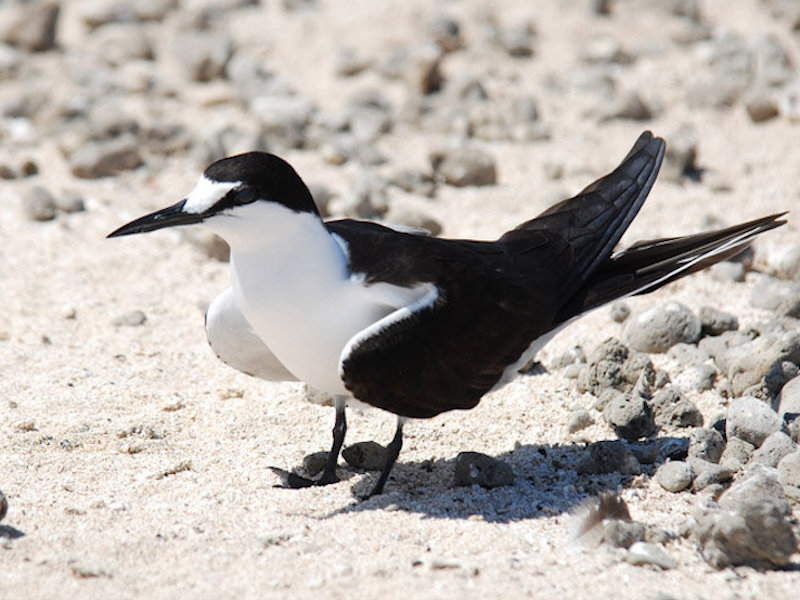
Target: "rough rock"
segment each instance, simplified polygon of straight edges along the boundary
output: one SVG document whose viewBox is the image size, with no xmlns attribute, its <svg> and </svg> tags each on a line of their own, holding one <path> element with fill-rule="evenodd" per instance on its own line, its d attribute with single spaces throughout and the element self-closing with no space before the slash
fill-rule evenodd
<svg viewBox="0 0 800 600">
<path fill-rule="evenodd" d="M 56 44 L 57 23 L 60 11 L 59 2 L 31 2 L 19 4 L 8 9 L 12 13 L 7 15 L 4 23 L 0 30 L 0 41 L 34 52 L 50 50 L 54 48 Z"/>
<path fill-rule="evenodd" d="M 785 423 L 790 424 L 800 417 L 800 377 L 795 377 L 784 385 L 781 390 L 777 404 L 777 411 L 781 420 Z"/>
<path fill-rule="evenodd" d="M 753 123 L 758 123 L 770 120 L 779 116 L 780 110 L 778 100 L 772 94 L 765 90 L 756 90 L 749 92 L 745 100 L 745 107 L 748 115 Z"/>
<path fill-rule="evenodd" d="M 785 566 L 797 549 L 797 540 L 781 506 L 773 500 L 759 500 L 754 502 L 748 501 L 738 506 L 737 510 L 710 508 L 700 511 L 696 516 L 695 536 L 700 553 L 707 563 L 717 568 L 745 565 L 760 569 L 767 569 Z"/>
<path fill-rule="evenodd" d="M 711 485 L 725 482 L 731 480 L 734 471 L 724 464 L 711 463 L 698 458 L 689 457 L 688 461 L 696 475 L 693 481 L 693 487 L 695 491 L 700 491 Z"/>
<path fill-rule="evenodd" d="M 694 428 L 689 435 L 689 443 L 688 456 L 698 458 L 713 463 L 718 463 L 722 456 L 726 446 L 725 441 L 721 433 L 714 429 L 702 428 Z"/>
<path fill-rule="evenodd" d="M 342 456 L 349 465 L 354 468 L 366 471 L 377 471 L 382 469 L 386 461 L 386 448 L 383 446 L 373 441 L 368 441 L 364 442 L 359 442 L 346 447 L 342 451 Z"/>
<path fill-rule="evenodd" d="M 91 179 L 115 175 L 123 171 L 134 169 L 142 165 L 143 161 L 135 138 L 128 136 L 123 136 L 109 140 L 90 141 L 76 149 L 68 158 L 72 173 L 77 177 Z"/>
<path fill-rule="evenodd" d="M 792 510 L 785 493 L 779 480 L 779 474 L 777 469 L 754 464 L 747 471 L 743 478 L 732 484 L 730 488 L 721 495 L 718 502 L 723 509 L 736 511 L 750 503 L 773 501 L 785 516 L 790 517 Z"/>
<path fill-rule="evenodd" d="M 699 315 L 703 335 L 718 335 L 726 331 L 736 331 L 739 327 L 738 318 L 733 314 L 708 306 L 702 306 L 699 311 Z"/>
<path fill-rule="evenodd" d="M 612 320 L 618 323 L 624 322 L 630 315 L 631 311 L 627 304 L 621 301 L 616 301 L 611 305 L 610 310 L 610 316 Z"/>
<path fill-rule="evenodd" d="M 721 371 L 725 372 L 730 380 L 735 394 L 742 395 L 749 387 L 760 383 L 776 366 L 785 361 L 800 365 L 800 334 L 796 331 L 777 331 L 764 334 L 745 344 L 727 350 L 721 355 L 715 357 L 717 364 Z"/>
<path fill-rule="evenodd" d="M 800 280 L 800 243 L 791 243 L 778 245 L 770 249 L 767 257 L 767 261 L 770 273 L 780 279 L 791 280 L 795 281 Z"/>
<path fill-rule="evenodd" d="M 582 371 L 578 381 L 578 387 L 580 391 L 599 395 L 606 389 L 611 388 L 624 392 L 631 392 L 642 377 L 648 385 L 654 385 L 656 374 L 651 362 L 645 354 L 631 352 L 628 347 L 615 338 L 609 338 L 600 344 L 590 353 L 588 369 Z"/>
<path fill-rule="evenodd" d="M 646 401 L 641 396 L 625 393 L 621 393 L 607 403 L 602 413 L 605 419 L 619 437 L 633 441 L 653 434 L 657 430 L 652 410 Z"/>
<path fill-rule="evenodd" d="M 696 164 L 698 143 L 697 135 L 692 127 L 688 125 L 683 125 L 668 136 L 669 142 L 665 152 L 665 157 L 660 174 L 666 180 L 678 182 L 687 178 L 694 179 L 698 178 L 699 170 Z"/>
<path fill-rule="evenodd" d="M 488 153 L 477 148 L 449 148 L 431 154 L 431 162 L 434 172 L 447 183 L 457 187 L 494 185 L 497 181 L 496 167 L 494 158 Z"/>
<path fill-rule="evenodd" d="M 737 437 L 733 437 L 728 439 L 721 457 L 718 462 L 732 470 L 739 469 L 747 463 L 750 457 L 755 450 L 755 446 L 752 444 Z"/>
<path fill-rule="evenodd" d="M 778 478 L 787 497 L 796 504 L 800 504 L 800 449 L 795 451 L 783 457 L 778 466 Z"/>
<path fill-rule="evenodd" d="M 459 486 L 470 486 L 476 484 L 486 488 L 491 488 L 512 485 L 514 481 L 514 474 L 512 468 L 506 463 L 489 456 L 475 452 L 460 452 L 457 457 L 455 462 L 454 485 Z"/>
<path fill-rule="evenodd" d="M 577 462 L 576 469 L 579 473 L 590 474 L 598 474 L 619 473 L 623 475 L 637 475 L 641 473 L 641 465 L 625 442 L 618 441 L 601 441 L 589 445 Z"/>
<path fill-rule="evenodd" d="M 765 276 L 758 278 L 751 291 L 750 304 L 755 307 L 765 309 L 786 316 L 800 318 L 800 283 L 780 280 L 772 277 Z"/>
<path fill-rule="evenodd" d="M 574 411 L 570 414 L 567 426 L 569 433 L 575 433 L 584 429 L 594 424 L 594 420 L 589 413 L 589 412 L 584 409 L 579 409 Z"/>
<path fill-rule="evenodd" d="M 656 481 L 666 490 L 672 492 L 679 492 L 686 489 L 691 485 L 694 478 L 694 472 L 692 467 L 688 462 L 680 461 L 670 461 L 660 466 L 657 470 L 655 474 Z"/>
<path fill-rule="evenodd" d="M 624 332 L 626 339 L 633 349 L 643 352 L 659 353 L 665 352 L 676 343 L 694 343 L 700 338 L 701 328 L 700 319 L 686 306 L 677 302 L 671 301 L 663 303 L 628 320 Z"/>
<path fill-rule="evenodd" d="M 781 430 L 782 422 L 778 414 L 762 401 L 752 397 L 735 398 L 730 404 L 726 414 L 726 435 L 729 440 L 734 437 L 739 438 L 752 444 L 757 448 L 761 446 L 764 441 L 771 434 Z"/>
<path fill-rule="evenodd" d="M 661 427 L 703 427 L 703 417 L 696 405 L 682 395 L 678 389 L 673 386 L 669 386 L 655 393 L 650 401 L 655 417 L 655 423 Z"/>
<path fill-rule="evenodd" d="M 686 83 L 687 101 L 690 106 L 709 108 L 721 108 L 733 105 L 750 84 L 754 69 L 753 58 L 747 44 L 742 37 L 733 33 L 727 33 L 710 42 L 710 51 Z"/>
<path fill-rule="evenodd" d="M 28 219 L 36 221 L 48 221 L 54 219 L 57 212 L 57 208 L 55 200 L 48 190 L 41 186 L 35 185 L 24 190 L 22 197 L 23 210 Z"/>
<path fill-rule="evenodd" d="M 113 320 L 113 325 L 118 326 L 139 326 L 144 324 L 147 320 L 147 318 L 144 312 L 140 310 L 135 310 L 119 316 Z"/>
<path fill-rule="evenodd" d="M 751 463 L 758 463 L 770 467 L 776 467 L 782 458 L 795 450 L 795 444 L 787 434 L 781 431 L 776 431 L 766 438 L 760 447 L 752 453 L 750 460 Z"/>
</svg>

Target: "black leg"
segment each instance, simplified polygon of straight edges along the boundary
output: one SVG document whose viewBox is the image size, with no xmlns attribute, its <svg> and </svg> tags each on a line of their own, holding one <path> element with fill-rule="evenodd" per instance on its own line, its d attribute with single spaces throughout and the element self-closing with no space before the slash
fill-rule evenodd
<svg viewBox="0 0 800 600">
<path fill-rule="evenodd" d="M 338 482 L 339 480 L 336 474 L 336 470 L 338 463 L 338 458 L 343 445 L 347 429 L 346 418 L 346 399 L 337 396 L 335 402 L 336 411 L 335 424 L 332 431 L 333 438 L 333 442 L 331 450 L 328 455 L 321 477 L 316 481 L 316 485 L 326 485 Z"/>
<path fill-rule="evenodd" d="M 335 399 L 336 416 L 333 431 L 333 445 L 328 455 L 321 477 L 315 480 L 303 477 L 292 472 L 275 467 L 270 467 L 272 471 L 282 479 L 283 487 L 293 489 L 300 489 L 315 486 L 323 486 L 339 482 L 336 472 L 339 454 L 343 445 L 347 428 L 346 421 L 346 398 L 338 395 Z"/>
<path fill-rule="evenodd" d="M 387 448 L 384 465 L 376 484 L 364 500 L 383 493 L 384 486 L 393 467 L 396 462 L 402 447 L 403 439 L 402 431 L 404 422 L 403 418 L 398 418 L 396 431 L 394 436 Z"/>
</svg>

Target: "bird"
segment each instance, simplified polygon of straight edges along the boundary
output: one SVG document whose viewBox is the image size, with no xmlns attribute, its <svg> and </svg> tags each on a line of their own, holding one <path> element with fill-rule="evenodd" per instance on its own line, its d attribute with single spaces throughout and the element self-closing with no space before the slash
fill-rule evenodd
<svg viewBox="0 0 800 600">
<path fill-rule="evenodd" d="M 286 488 L 336 484 L 338 459 L 347 432 L 346 408 L 353 400 L 397 415 L 397 424 L 378 478 L 366 498 L 382 493 L 402 447 L 406 420 L 429 418 L 451 410 L 474 408 L 487 393 L 506 384 L 555 334 L 587 312 L 624 297 L 651 292 L 675 280 L 737 255 L 758 235 L 785 224 L 782 212 L 722 229 L 684 236 L 639 241 L 622 250 L 614 250 L 651 191 L 665 153 L 666 141 L 645 130 L 617 168 L 576 194 L 490 241 L 433 237 L 428 232 L 353 219 L 323 220 L 307 186 L 289 163 L 270 153 L 253 151 L 221 159 L 206 168 L 192 191 L 181 201 L 129 222 L 107 235 L 112 238 L 177 226 L 200 225 L 224 238 L 230 246 L 230 286 L 210 303 L 204 320 L 209 344 L 221 361 L 247 374 L 269 381 L 301 381 L 334 397 L 335 417 L 332 446 L 321 474 L 315 480 L 275 467 Z"/>
</svg>

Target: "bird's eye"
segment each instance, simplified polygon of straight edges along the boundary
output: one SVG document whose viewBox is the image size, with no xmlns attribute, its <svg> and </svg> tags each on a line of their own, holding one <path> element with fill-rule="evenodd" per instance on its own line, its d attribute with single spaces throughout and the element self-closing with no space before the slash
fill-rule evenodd
<svg viewBox="0 0 800 600">
<path fill-rule="evenodd" d="M 251 188 L 245 187 L 236 192 L 236 204 L 246 204 L 254 202 L 257 198 L 255 191 Z"/>
</svg>

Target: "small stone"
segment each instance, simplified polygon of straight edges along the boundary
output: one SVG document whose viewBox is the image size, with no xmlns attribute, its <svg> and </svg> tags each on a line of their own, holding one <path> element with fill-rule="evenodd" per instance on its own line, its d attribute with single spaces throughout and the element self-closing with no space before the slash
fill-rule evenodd
<svg viewBox="0 0 800 600">
<path fill-rule="evenodd" d="M 625 442 L 617 441 L 601 441 L 589 445 L 577 462 L 576 469 L 578 473 L 587 474 L 598 474 L 619 473 L 623 475 L 637 475 L 641 473 L 641 465 Z"/>
<path fill-rule="evenodd" d="M 503 486 L 512 485 L 514 481 L 514 473 L 510 466 L 504 462 L 476 452 L 460 452 L 456 459 L 455 464 L 454 485 L 459 486 L 470 486 L 476 484 L 486 488 L 493 488 Z"/>
<path fill-rule="evenodd" d="M 432 21 L 428 26 L 428 33 L 438 46 L 446 53 L 453 52 L 460 49 L 464 46 L 464 41 L 459 23 L 451 17 L 439 16 Z"/>
<path fill-rule="evenodd" d="M 510 56 L 517 57 L 529 57 L 533 55 L 534 51 L 533 46 L 535 38 L 535 28 L 529 23 L 522 23 L 508 28 L 501 31 L 498 40 L 501 46 Z"/>
<path fill-rule="evenodd" d="M 611 305 L 610 310 L 610 315 L 611 319 L 615 322 L 620 323 L 624 322 L 630 315 L 631 311 L 627 304 L 621 301 L 616 301 Z"/>
<path fill-rule="evenodd" d="M 677 564 L 673 558 L 668 555 L 660 545 L 641 541 L 638 541 L 631 546 L 625 556 L 625 561 L 636 566 L 645 565 L 654 565 L 666 570 L 676 568 Z"/>
<path fill-rule="evenodd" d="M 665 157 L 661 172 L 666 180 L 678 182 L 682 181 L 686 178 L 693 179 L 698 179 L 700 169 L 696 164 L 698 143 L 696 131 L 690 125 L 683 125 L 666 138 L 670 140 L 665 153 Z"/>
<path fill-rule="evenodd" d="M 791 517 L 792 509 L 779 480 L 779 474 L 777 469 L 753 464 L 746 472 L 742 478 L 731 485 L 720 497 L 718 501 L 721 507 L 728 510 L 737 511 L 748 503 L 773 501 L 786 517 Z"/>
<path fill-rule="evenodd" d="M 303 462 L 303 468 L 309 477 L 313 477 L 322 472 L 327 461 L 329 452 L 325 451 L 318 451 L 304 457 Z"/>
<path fill-rule="evenodd" d="M 420 47 L 416 47 L 403 58 L 403 66 L 399 69 L 409 88 L 413 92 L 420 95 L 427 95 L 439 91 L 445 81 L 441 71 L 442 50 L 435 44 L 427 44 Z"/>
<path fill-rule="evenodd" d="M 496 167 L 494 158 L 486 152 L 477 148 L 468 148 L 458 147 L 436 152 L 431 155 L 431 162 L 434 172 L 447 183 L 456 187 L 493 185 L 497 183 Z"/>
<path fill-rule="evenodd" d="M 360 170 L 347 196 L 331 201 L 330 208 L 333 212 L 366 219 L 374 219 L 383 216 L 389 208 L 388 194 L 385 180 L 370 170 Z"/>
<path fill-rule="evenodd" d="M 0 489 L 0 521 L 2 521 L 6 515 L 8 510 L 8 502 L 6 497 Z"/>
<path fill-rule="evenodd" d="M 715 464 L 719 462 L 726 447 L 725 441 L 721 433 L 715 429 L 701 428 L 694 428 L 689 435 L 689 445 L 688 456 L 698 458 Z"/>
<path fill-rule="evenodd" d="M 629 394 L 619 394 L 607 404 L 603 410 L 603 415 L 605 419 L 619 437 L 633 441 L 653 434 L 657 430 L 652 411 L 649 405 L 643 398 Z"/>
<path fill-rule="evenodd" d="M 699 318 L 686 306 L 677 302 L 671 301 L 659 305 L 628 320 L 624 330 L 626 338 L 632 348 L 641 352 L 657 353 L 666 351 L 673 345 L 680 342 L 693 343 L 699 339 L 701 331 L 701 323 Z"/>
<path fill-rule="evenodd" d="M 134 137 L 122 136 L 114 139 L 91 141 L 84 144 L 69 155 L 69 162 L 72 173 L 78 177 L 91 179 L 111 176 L 126 170 L 134 169 L 144 164 Z"/>
<path fill-rule="evenodd" d="M 655 423 L 661 427 L 703 427 L 703 417 L 696 405 L 681 394 L 678 389 L 673 386 L 669 386 L 655 393 L 650 402 L 655 416 Z"/>
<path fill-rule="evenodd" d="M 714 357 L 721 371 L 726 373 L 731 382 L 733 390 L 736 395 L 743 395 L 746 390 L 752 386 L 759 384 L 778 366 L 775 376 L 785 372 L 779 364 L 785 361 L 795 365 L 800 364 L 800 333 L 792 330 L 785 331 L 779 329 L 765 333 L 751 341 L 729 348 L 720 355 Z"/>
<path fill-rule="evenodd" d="M 757 90 L 749 93 L 745 103 L 745 107 L 751 122 L 758 123 L 778 117 L 780 113 L 778 102 L 776 98 L 764 90 Z"/>
<path fill-rule="evenodd" d="M 634 91 L 630 91 L 615 99 L 600 120 L 623 119 L 641 121 L 648 120 L 654 117 L 654 109 L 642 99 L 640 95 Z"/>
<path fill-rule="evenodd" d="M 782 422 L 778 414 L 762 401 L 752 397 L 735 398 L 729 406 L 726 415 L 726 435 L 729 440 L 734 436 L 752 444 L 758 449 L 768 436 L 782 428 Z"/>
<path fill-rule="evenodd" d="M 706 64 L 698 67 L 685 83 L 688 104 L 695 107 L 720 108 L 733 105 L 752 82 L 753 58 L 746 42 L 741 36 L 733 33 L 727 33 L 710 41 L 709 50 L 704 56 Z"/>
<path fill-rule="evenodd" d="M 791 453 L 795 450 L 795 444 L 787 434 L 781 431 L 776 431 L 767 437 L 759 448 L 751 455 L 750 462 L 764 465 L 768 467 L 776 467 L 783 457 Z"/>
<path fill-rule="evenodd" d="M 711 357 L 707 351 L 694 344 L 679 343 L 672 346 L 667 352 L 668 356 L 676 360 L 683 366 L 697 366 L 705 364 Z"/>
<path fill-rule="evenodd" d="M 379 444 L 373 441 L 361 442 L 346 447 L 342 452 L 342 456 L 347 463 L 353 468 L 366 471 L 379 471 L 384 467 L 386 460 L 386 448 Z"/>
<path fill-rule="evenodd" d="M 734 437 L 727 440 L 724 450 L 720 458 L 719 463 L 724 465 L 733 470 L 737 470 L 746 464 L 755 449 L 754 445 L 739 438 Z"/>
<path fill-rule="evenodd" d="M 567 426 L 569 433 L 575 433 L 584 429 L 594 424 L 594 420 L 588 412 L 584 409 L 579 409 L 574 411 L 570 414 Z"/>
<path fill-rule="evenodd" d="M 53 197 L 48 190 L 40 186 L 36 185 L 28 188 L 24 191 L 22 199 L 23 203 L 24 211 L 28 219 L 36 221 L 47 221 L 55 218 L 57 209 L 55 201 Z"/>
<path fill-rule="evenodd" d="M 705 364 L 690 367 L 682 371 L 676 378 L 676 384 L 685 389 L 701 392 L 713 389 L 717 376 L 717 370 L 713 365 Z"/>
<path fill-rule="evenodd" d="M 774 246 L 770 251 L 767 258 L 770 273 L 781 279 L 798 281 L 800 278 L 800 244 L 796 243 L 788 243 Z"/>
<path fill-rule="evenodd" d="M 603 542 L 610 546 L 617 548 L 628 548 L 637 542 L 643 541 L 645 537 L 645 525 L 634 521 L 615 519 L 608 519 L 603 524 Z"/>
<path fill-rule="evenodd" d="M 733 472 L 727 465 L 711 463 L 698 458 L 689 458 L 688 461 L 692 468 L 695 474 L 693 485 L 694 491 L 700 491 L 714 484 L 722 483 L 730 480 L 733 476 Z"/>
<path fill-rule="evenodd" d="M 688 488 L 692 483 L 694 476 L 694 472 L 692 467 L 689 463 L 681 461 L 673 461 L 662 464 L 657 470 L 655 474 L 656 481 L 666 490 L 672 492 L 679 492 Z"/>
<path fill-rule="evenodd" d="M 22 3 L 12 8 L 12 14 L 8 15 L 0 33 L 0 41 L 34 52 L 44 51 L 53 49 L 56 44 L 56 33 L 60 7 L 57 2 L 32 2 L 28 3 Z"/>
<path fill-rule="evenodd" d="M 759 500 L 751 502 L 747 501 L 735 510 L 729 510 L 710 508 L 701 510 L 696 517 L 695 537 L 701 554 L 706 562 L 719 569 L 731 566 L 746 565 L 759 569 L 767 569 L 785 566 L 797 549 L 797 540 L 781 506 L 772 500 Z"/>
<path fill-rule="evenodd" d="M 733 331 L 739 328 L 738 318 L 734 315 L 709 306 L 702 306 L 699 311 L 699 315 L 703 335 L 718 335 L 726 331 Z"/>
<path fill-rule="evenodd" d="M 786 495 L 790 500 L 796 504 L 800 504 L 800 449 L 795 451 L 783 457 L 778 466 L 778 479 L 781 484 Z"/>
<path fill-rule="evenodd" d="M 172 47 L 175 49 L 177 57 L 181 60 L 184 72 L 194 81 L 207 82 L 221 77 L 232 54 L 232 43 L 228 36 L 220 32 L 190 30 L 179 32 Z"/>
<path fill-rule="evenodd" d="M 298 95 L 273 93 L 254 97 L 250 103 L 250 110 L 257 119 L 263 130 L 265 139 L 269 140 L 270 147 L 276 147 L 280 149 L 301 148 L 306 142 L 306 132 L 316 110 L 314 105 L 307 99 Z"/>
<path fill-rule="evenodd" d="M 334 70 L 337 75 L 341 77 L 352 77 L 368 69 L 371 65 L 371 60 L 359 55 L 356 49 L 351 47 L 347 47 L 339 50 L 337 54 Z"/>
<path fill-rule="evenodd" d="M 113 325 L 118 326 L 141 326 L 146 322 L 147 318 L 144 312 L 140 310 L 134 310 L 118 317 L 113 320 Z"/>
<path fill-rule="evenodd" d="M 55 201 L 57 209 L 67 214 L 81 212 L 86 210 L 85 202 L 82 196 L 74 192 L 67 192 L 55 198 Z"/>
<path fill-rule="evenodd" d="M 717 281 L 726 282 L 742 282 L 745 280 L 746 270 L 745 266 L 740 262 L 722 261 L 711 266 L 709 270 L 711 277 Z"/>
<path fill-rule="evenodd" d="M 580 346 L 574 346 L 556 358 L 550 366 L 554 369 L 560 369 L 572 364 L 586 364 L 586 356 L 583 350 Z"/>
<path fill-rule="evenodd" d="M 589 392 L 599 396 L 606 390 L 610 388 L 625 392 L 631 392 L 642 377 L 649 384 L 654 384 L 656 375 L 652 363 L 647 356 L 639 353 L 632 353 L 629 348 L 614 338 L 609 338 L 597 346 L 589 356 L 589 368 L 584 370 L 581 374 L 578 381 L 578 389 L 582 392 Z M 603 402 L 600 410 L 604 407 L 607 402 Z"/>
<path fill-rule="evenodd" d="M 778 409 L 777 411 L 782 422 L 789 424 L 799 419 L 800 415 L 800 377 L 795 377 L 785 384 L 781 389 L 778 401 Z"/>
<path fill-rule="evenodd" d="M 764 309 L 778 313 L 779 315 L 800 318 L 800 283 L 796 282 L 782 281 L 772 277 L 765 276 L 758 279 L 751 290 L 750 303 L 754 307 Z"/>
</svg>

